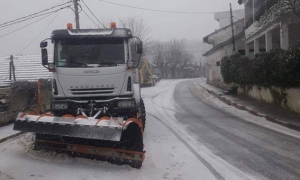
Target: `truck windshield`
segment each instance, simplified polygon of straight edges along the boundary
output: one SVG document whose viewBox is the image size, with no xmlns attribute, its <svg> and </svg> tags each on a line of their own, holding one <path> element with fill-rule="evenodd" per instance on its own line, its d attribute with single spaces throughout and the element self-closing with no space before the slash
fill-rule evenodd
<svg viewBox="0 0 300 180">
<path fill-rule="evenodd" d="M 113 66 L 117 66 L 121 64 L 125 64 L 125 52 L 124 39 L 108 40 L 100 39 L 69 39 L 65 40 L 59 40 L 55 42 L 55 63 L 57 67 L 92 67 Z"/>
</svg>

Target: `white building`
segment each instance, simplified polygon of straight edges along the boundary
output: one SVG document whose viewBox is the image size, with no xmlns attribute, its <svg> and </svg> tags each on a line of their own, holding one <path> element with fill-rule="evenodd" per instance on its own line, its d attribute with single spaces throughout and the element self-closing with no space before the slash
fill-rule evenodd
<svg viewBox="0 0 300 180">
<path fill-rule="evenodd" d="M 238 10 L 233 12 L 234 20 L 233 26 L 234 32 L 234 39 L 232 33 L 232 27 L 230 23 L 230 12 L 223 12 L 215 14 L 215 18 L 220 24 L 221 28 L 210 34 L 204 37 L 203 40 L 206 43 L 213 45 L 213 48 L 202 55 L 205 56 L 207 65 L 207 74 L 208 82 L 218 86 L 224 86 L 223 79 L 221 73 L 221 60 L 223 57 L 232 55 L 238 52 L 243 55 L 245 54 L 245 46 L 244 42 L 245 40 L 244 25 L 244 21 L 243 10 Z"/>
<path fill-rule="evenodd" d="M 245 8 L 245 33 L 246 39 L 245 43 L 246 55 L 252 59 L 253 59 L 255 54 L 262 52 L 267 52 L 273 49 L 279 48 L 284 49 L 288 49 L 292 45 L 299 41 L 299 31 L 300 27 L 299 23 L 297 24 L 292 24 L 288 22 L 282 22 L 274 21 L 271 23 L 266 24 L 262 26 L 258 22 L 265 13 L 267 11 L 279 1 L 277 0 L 270 0 L 266 1 L 260 0 L 241 0 L 237 1 L 241 4 L 244 4 Z"/>
<path fill-rule="evenodd" d="M 225 27 L 229 25 L 231 21 L 230 12 L 226 11 L 224 12 L 218 12 L 214 14 L 214 19 L 219 22 L 219 27 L 220 29 Z M 232 12 L 233 18 L 234 21 L 239 20 L 239 19 L 244 17 L 244 9 L 239 9 L 241 10 L 235 10 Z"/>
</svg>

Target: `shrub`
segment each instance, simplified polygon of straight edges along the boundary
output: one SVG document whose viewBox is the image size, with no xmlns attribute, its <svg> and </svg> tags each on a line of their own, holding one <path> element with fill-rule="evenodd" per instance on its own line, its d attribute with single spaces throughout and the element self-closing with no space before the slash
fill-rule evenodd
<svg viewBox="0 0 300 180">
<path fill-rule="evenodd" d="M 229 57 L 224 57 L 221 62 L 221 73 L 225 83 L 235 83 L 241 85 L 251 85 L 255 84 L 257 85 L 266 86 L 291 87 L 299 87 L 300 83 L 300 42 L 286 50 L 278 49 L 267 52 L 257 54 L 253 61 L 242 57 L 238 54 L 233 55 Z"/>
<path fill-rule="evenodd" d="M 243 85 L 252 83 L 252 73 L 251 75 L 252 67 L 252 63 L 249 59 L 241 57 L 240 54 L 236 54 L 229 57 L 224 57 L 221 61 L 221 73 L 225 82 L 229 84 L 230 83 L 243 84 Z"/>
</svg>

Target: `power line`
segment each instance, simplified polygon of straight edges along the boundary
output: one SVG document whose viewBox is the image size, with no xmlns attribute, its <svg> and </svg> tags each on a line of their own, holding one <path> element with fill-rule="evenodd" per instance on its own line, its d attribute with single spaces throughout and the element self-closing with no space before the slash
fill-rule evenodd
<svg viewBox="0 0 300 180">
<path fill-rule="evenodd" d="M 10 23 L 16 21 L 30 17 L 41 13 L 55 8 L 61 6 L 65 5 L 66 4 L 71 3 L 69 2 L 61 4 L 51 7 L 52 8 L 49 8 L 45 9 L 41 11 L 28 15 L 17 19 L 13 20 L 0 24 L 0 26 Z"/>
<path fill-rule="evenodd" d="M 31 17 L 30 17 L 26 19 L 20 20 L 13 23 L 1 26 L 0 24 L 0 28 L 2 28 L 7 29 L 3 27 L 5 27 L 13 25 L 19 23 L 32 19 L 42 16 L 49 14 L 50 14 L 57 11 L 58 10 L 55 10 L 41 14 Z M 61 7 L 59 10 L 62 9 Z M 70 6 L 65 6 L 68 7 Z"/>
<path fill-rule="evenodd" d="M 29 43 L 20 51 L 17 53 L 17 55 L 21 53 L 22 52 L 27 48 L 41 35 L 52 23 L 58 16 L 60 14 L 60 10 L 58 13 L 52 20 L 39 34 Z"/>
<path fill-rule="evenodd" d="M 62 8 L 61 8 L 55 11 L 50 14 L 39 19 L 31 23 L 24 26 L 13 31 L 8 33 L 1 36 L 0 37 L 1 38 L 2 38 L 13 33 L 29 26 L 37 22 L 42 20 L 55 13 L 63 9 L 68 8 L 66 7 Z"/>
<path fill-rule="evenodd" d="M 96 26 L 100 28 L 100 26 L 87 14 L 82 8 L 82 10 L 85 14 Z"/>
<path fill-rule="evenodd" d="M 49 16 L 53 14 L 55 13 L 53 13 L 51 14 L 50 14 L 33 22 L 20 28 L 13 31 L 9 33 L 5 34 L 1 36 L 0 37 L 1 38 L 11 34 L 22 29 L 31 25 Z"/>
<path fill-rule="evenodd" d="M 103 0 L 97 0 L 105 3 L 116 5 L 118 6 L 122 6 L 124 7 L 136 9 L 150 11 L 165 13 L 169 13 L 184 14 L 206 14 L 217 13 L 215 12 L 193 12 L 177 11 L 162 10 L 152 9 L 146 8 L 133 6 L 121 4 L 107 1 Z"/>
<path fill-rule="evenodd" d="M 41 11 L 28 15 L 17 19 L 13 20 L 0 24 L 0 27 L 4 27 L 11 24 L 11 25 L 16 23 L 16 21 L 21 22 L 27 20 L 28 20 L 28 18 L 32 19 L 33 17 L 31 16 L 37 17 L 42 16 L 37 14 L 39 14 L 50 10 L 56 8 L 67 4 L 71 2 L 67 2 L 67 3 L 60 4 L 52 7 L 50 8 L 45 9 Z M 44 14 L 45 16 L 45 13 Z M 36 16 L 37 15 L 39 16 Z"/>
<path fill-rule="evenodd" d="M 104 28 L 106 27 L 101 23 L 101 22 L 95 15 L 91 10 L 86 4 L 83 0 L 81 0 L 86 7 L 90 12 L 97 20 L 100 25 Z"/>
</svg>

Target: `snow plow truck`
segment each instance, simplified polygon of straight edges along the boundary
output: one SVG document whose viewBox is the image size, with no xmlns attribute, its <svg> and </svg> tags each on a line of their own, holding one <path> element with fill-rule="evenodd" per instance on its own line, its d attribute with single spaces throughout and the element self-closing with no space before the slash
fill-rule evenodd
<svg viewBox="0 0 300 180">
<path fill-rule="evenodd" d="M 40 150 L 49 149 L 75 156 L 107 161 L 118 165 L 127 164 L 135 168 L 141 168 L 145 155 L 143 140 L 143 133 L 145 126 L 145 108 L 141 95 L 140 86 L 138 82 L 139 76 L 137 67 L 143 50 L 143 46 L 142 41 L 132 35 L 131 30 L 124 28 L 116 28 L 116 23 L 111 23 L 111 27 L 106 29 L 73 29 L 72 24 L 68 24 L 67 29 L 53 30 L 51 38 L 45 40 L 40 43 L 42 55 L 42 65 L 52 72 L 52 89 L 51 112 L 41 112 L 37 113 L 27 112 L 20 112 L 17 117 L 13 129 L 25 132 L 35 132 L 34 150 Z M 51 41 L 54 46 L 54 53 L 53 62 L 48 62 L 48 53 L 47 49 L 48 41 Z M 134 63 L 133 56 L 140 57 Z"/>
</svg>

